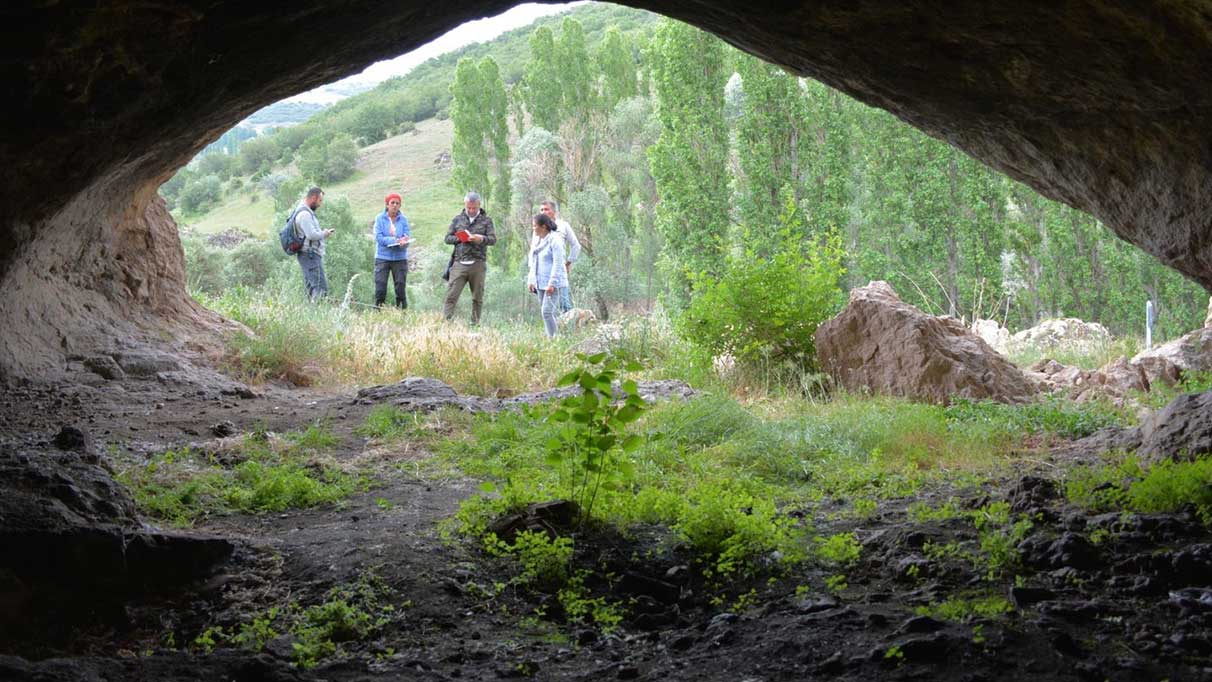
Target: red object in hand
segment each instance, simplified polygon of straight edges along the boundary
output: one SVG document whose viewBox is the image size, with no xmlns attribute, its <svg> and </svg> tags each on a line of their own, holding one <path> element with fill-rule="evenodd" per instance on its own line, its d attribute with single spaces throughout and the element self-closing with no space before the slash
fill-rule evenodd
<svg viewBox="0 0 1212 682">
<path fill-rule="evenodd" d="M 461 242 L 466 242 L 470 241 L 470 233 L 466 230 L 458 230 L 455 236 Z"/>
</svg>

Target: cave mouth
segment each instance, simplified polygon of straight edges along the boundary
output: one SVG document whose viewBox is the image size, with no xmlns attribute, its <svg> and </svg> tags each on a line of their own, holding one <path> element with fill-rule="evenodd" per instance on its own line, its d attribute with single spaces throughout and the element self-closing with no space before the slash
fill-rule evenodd
<svg viewBox="0 0 1212 682">
<path fill-rule="evenodd" d="M 177 228 L 154 191 L 166 178 L 236 122 L 267 104 L 360 70 L 374 61 L 408 51 L 465 21 L 504 11 L 513 2 L 462 2 L 437 15 L 421 2 L 362 2 L 335 9 L 307 1 L 286 12 L 221 1 L 202 9 L 184 3 L 133 8 L 119 5 L 84 8 L 55 4 L 22 10 L 27 30 L 9 45 L 4 70 L 15 104 L 5 113 L 10 129 L 27 131 L 0 143 L 7 211 L 0 225 L 0 236 L 8 246 L 0 257 L 0 321 L 7 330 L 0 344 L 0 381 L 54 381 L 94 355 L 162 349 L 203 363 L 216 352 L 224 321 L 196 305 L 186 293 Z M 1203 82 L 1212 68 L 1208 10 L 1195 0 L 1133 10 L 1098 1 L 1023 9 L 1018 3 L 855 5 L 839 1 L 792 3 L 775 12 L 755 12 L 726 3 L 656 1 L 624 3 L 695 24 L 750 52 L 886 110 L 1055 199 L 1092 213 L 1114 232 L 1207 288 L 1212 279 L 1212 95 Z M 298 35 L 315 49 L 285 50 L 266 35 Z"/>
</svg>

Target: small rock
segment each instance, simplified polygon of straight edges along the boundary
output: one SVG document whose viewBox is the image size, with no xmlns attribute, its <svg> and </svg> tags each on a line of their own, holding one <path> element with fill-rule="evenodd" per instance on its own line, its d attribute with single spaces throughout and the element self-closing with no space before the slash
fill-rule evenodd
<svg viewBox="0 0 1212 682">
<path fill-rule="evenodd" d="M 946 627 L 945 623 L 929 616 L 916 616 L 908 619 L 897 630 L 897 634 L 908 634 L 929 633 L 936 632 Z"/>
<path fill-rule="evenodd" d="M 115 360 L 111 357 L 107 355 L 99 355 L 86 358 L 83 362 L 84 366 L 96 374 L 108 380 L 113 381 L 125 379 L 125 373 Z"/>
<path fill-rule="evenodd" d="M 1010 599 L 1016 608 L 1021 609 L 1034 604 L 1055 599 L 1057 595 L 1052 591 L 1044 588 L 1015 586 L 1010 588 Z"/>
<path fill-rule="evenodd" d="M 53 440 L 54 445 L 61 450 L 70 451 L 78 451 L 90 455 L 95 455 L 95 444 L 90 433 L 75 426 L 69 425 L 63 425 Z"/>
<path fill-rule="evenodd" d="M 237 434 L 237 427 L 231 420 L 223 420 L 211 426 L 210 430 L 213 435 L 218 438 L 225 438 Z"/>
<path fill-rule="evenodd" d="M 285 660 L 292 660 L 294 655 L 294 650 L 293 646 L 296 640 L 294 636 L 289 634 L 285 634 L 272 639 L 265 644 L 265 652 L 277 658 Z"/>
<path fill-rule="evenodd" d="M 617 676 L 618 679 L 625 680 L 637 679 L 639 677 L 640 673 L 639 669 L 634 666 L 623 666 L 618 669 Z"/>
</svg>

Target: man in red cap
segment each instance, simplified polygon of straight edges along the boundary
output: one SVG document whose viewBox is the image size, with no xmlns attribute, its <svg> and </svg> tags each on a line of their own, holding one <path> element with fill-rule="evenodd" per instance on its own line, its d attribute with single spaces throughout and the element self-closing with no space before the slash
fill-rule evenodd
<svg viewBox="0 0 1212 682">
<path fill-rule="evenodd" d="M 377 216 L 375 223 L 376 249 L 374 274 L 375 292 L 375 306 L 380 307 L 385 303 L 388 273 L 390 273 L 394 283 L 395 305 L 402 309 L 407 309 L 406 284 L 408 267 L 407 254 L 407 246 L 410 240 L 409 222 L 401 212 L 402 197 L 396 193 L 390 193 L 385 199 L 385 210 Z"/>
</svg>

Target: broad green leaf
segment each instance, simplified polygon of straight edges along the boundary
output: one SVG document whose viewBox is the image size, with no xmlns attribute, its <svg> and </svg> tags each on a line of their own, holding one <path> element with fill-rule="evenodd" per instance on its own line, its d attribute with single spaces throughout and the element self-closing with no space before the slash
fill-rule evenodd
<svg viewBox="0 0 1212 682">
<path fill-rule="evenodd" d="M 633 451 L 639 447 L 643 442 L 643 436 L 633 434 L 627 437 L 622 444 L 622 449 L 627 452 Z"/>
<path fill-rule="evenodd" d="M 600 364 L 607 356 L 607 352 L 601 352 L 587 357 L 585 360 L 591 364 Z"/>
<path fill-rule="evenodd" d="M 623 423 L 629 423 L 634 421 L 639 418 L 641 411 L 639 408 L 631 405 L 625 405 L 616 413 L 616 418 Z"/>
<path fill-rule="evenodd" d="M 551 414 L 551 420 L 557 422 L 564 422 L 568 420 L 570 415 L 568 411 L 564 409 L 558 409 Z"/>
<path fill-rule="evenodd" d="M 478 489 L 482 492 L 487 493 L 491 493 L 497 491 L 497 485 L 490 481 L 486 481 L 479 484 Z"/>
<path fill-rule="evenodd" d="M 621 387 L 623 391 L 629 395 L 638 395 L 638 385 L 636 381 L 629 379 L 622 382 Z"/>
</svg>

